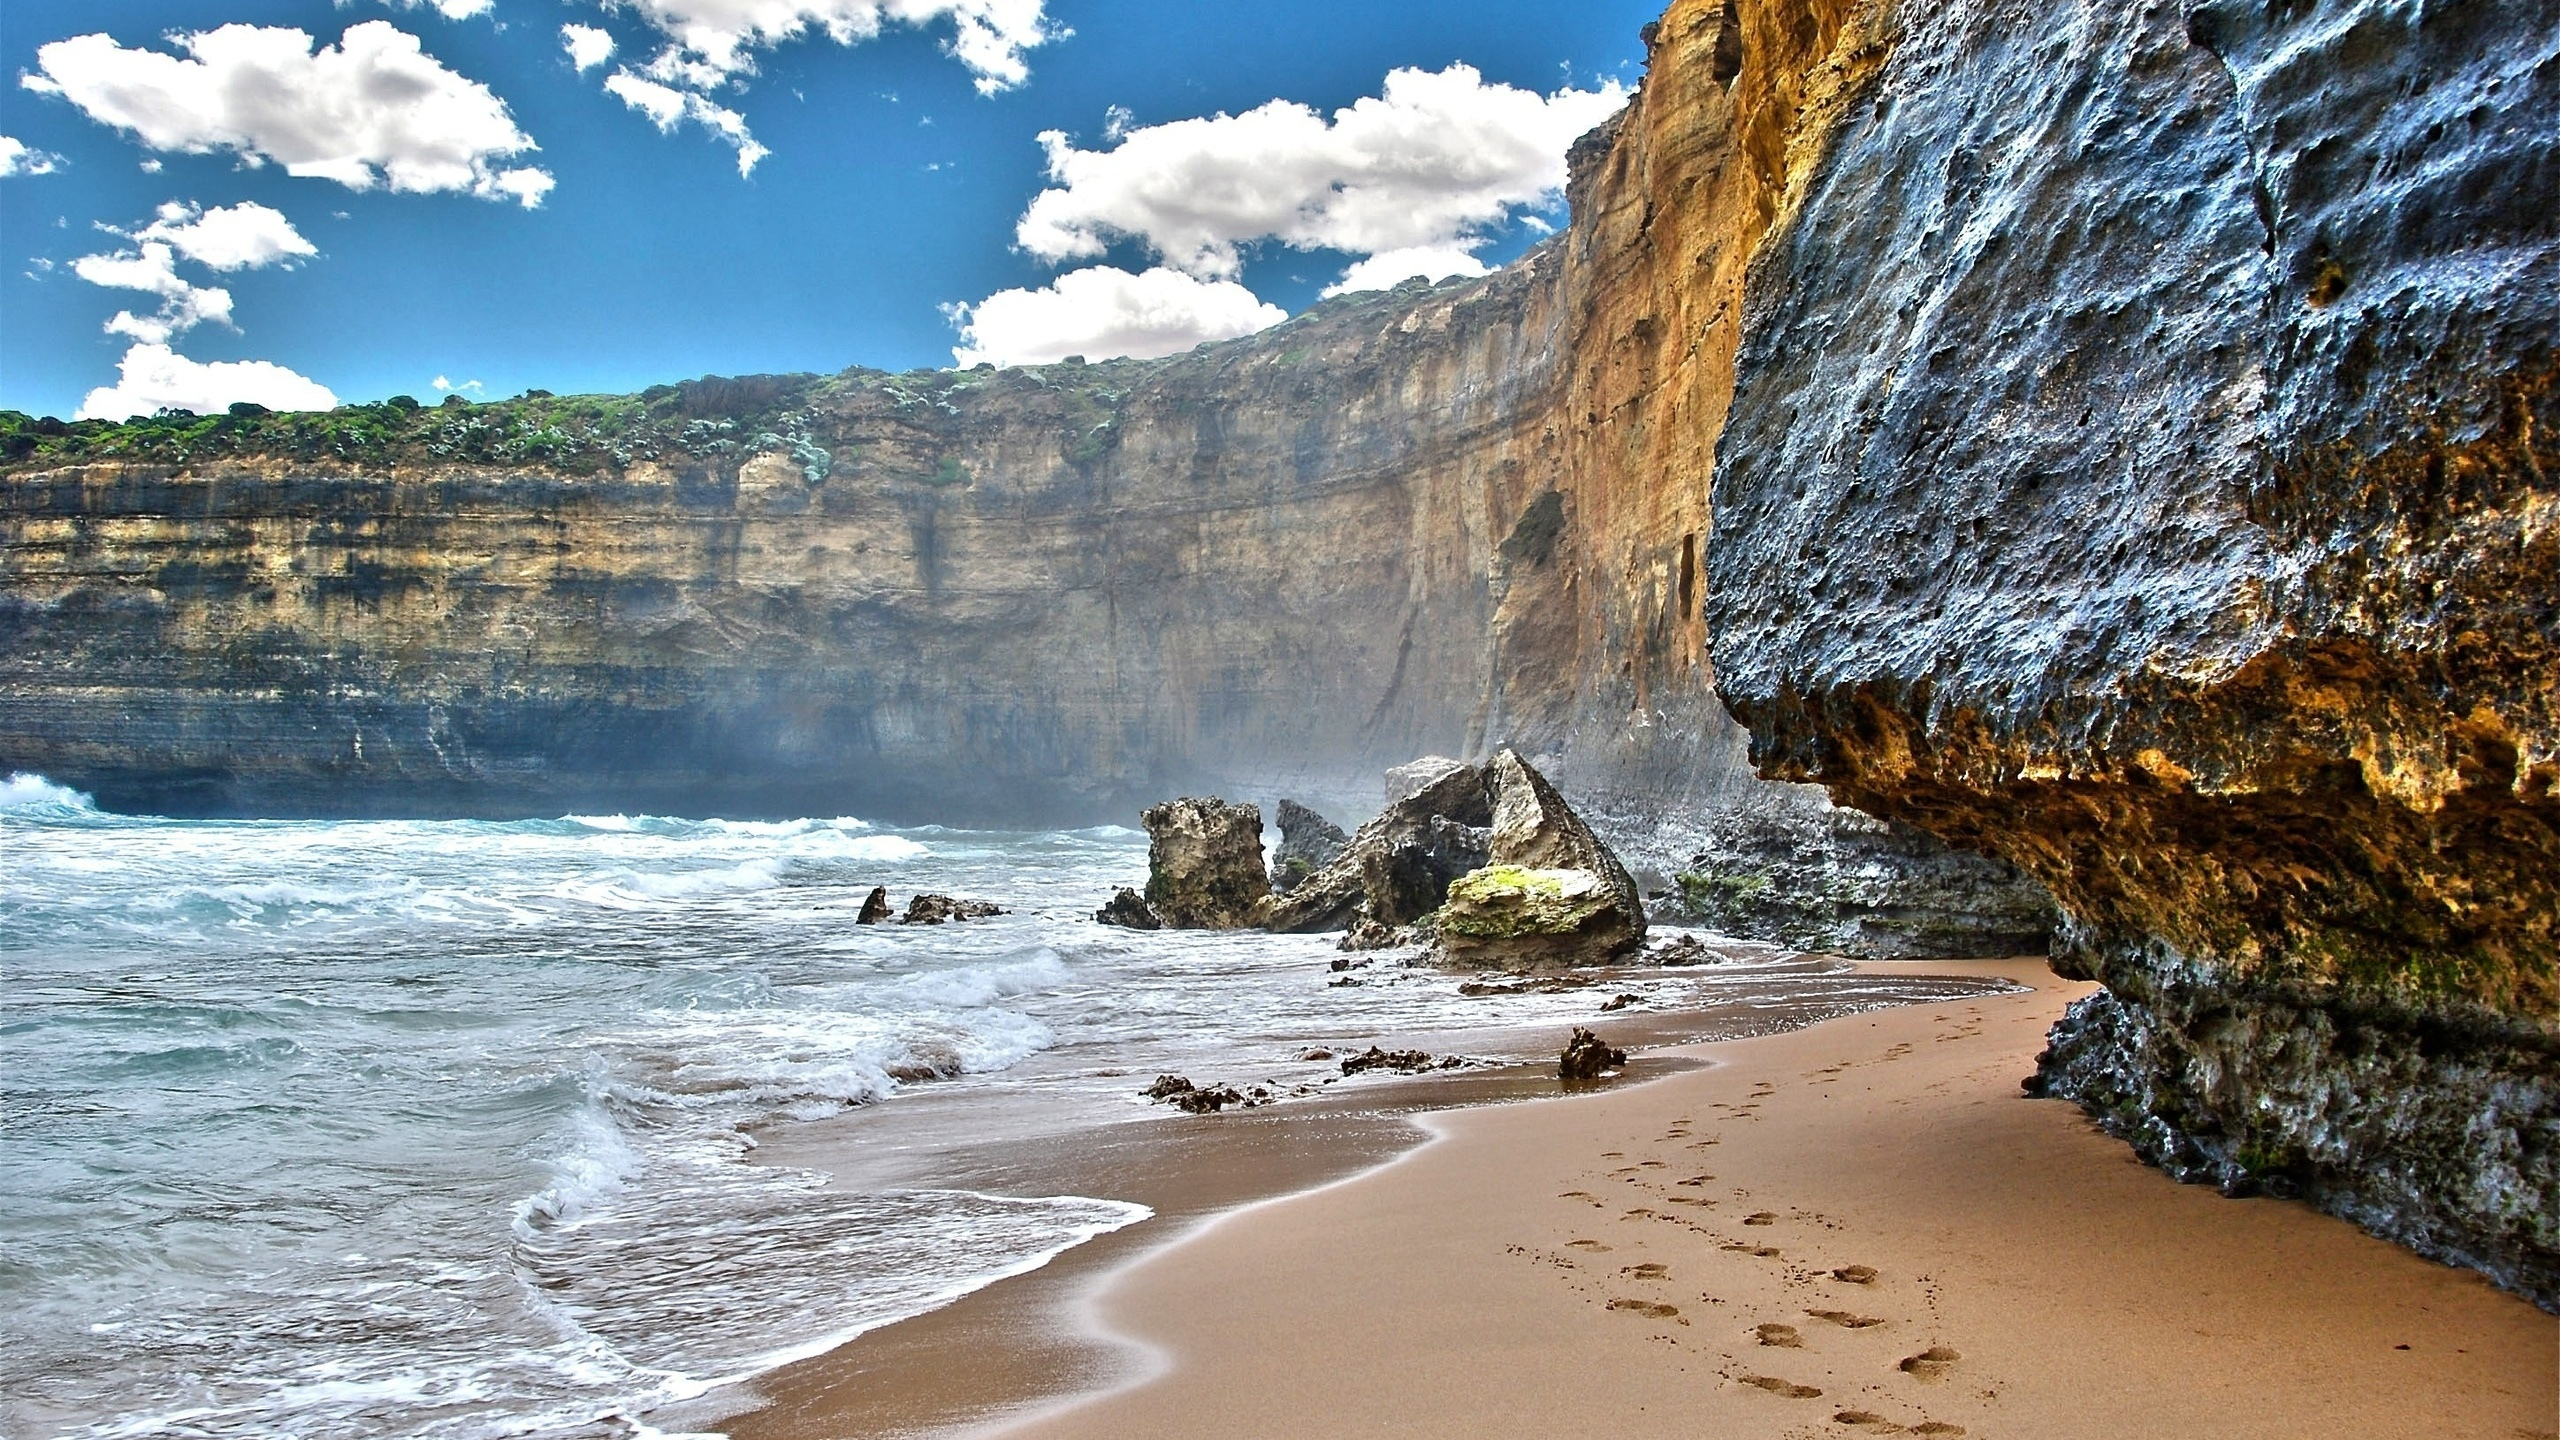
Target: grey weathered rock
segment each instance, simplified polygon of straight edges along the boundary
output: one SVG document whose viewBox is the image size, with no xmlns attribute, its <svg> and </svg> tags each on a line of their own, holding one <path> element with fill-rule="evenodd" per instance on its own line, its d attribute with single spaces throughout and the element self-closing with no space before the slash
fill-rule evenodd
<svg viewBox="0 0 2560 1440">
<path fill-rule="evenodd" d="M 1952 0 L 1899 10 L 1896 40 L 1804 179 L 1794 219 L 1755 258 L 1716 464 L 1702 598 L 1722 690 L 1765 777 L 1823 783 L 1836 800 L 2019 864 L 2059 901 L 2055 968 L 2106 986 L 2058 1029 L 2040 1083 L 2081 1103 L 2177 1174 L 2278 1187 L 2560 1308 L 2560 573 L 2560 228 L 2560 28 L 2540 0 L 2413 6 L 2370 0 L 2144 6 Z"/>
<path fill-rule="evenodd" d="M 1450 884 L 1437 918 L 1436 956 L 1446 964 L 1517 969 L 1607 962 L 1641 948 L 1647 924 L 1637 885 L 1613 852 L 1595 837 L 1544 777 L 1509 747 L 1497 752 L 1485 770 L 1497 798 L 1491 825 L 1488 864 Z"/>
<path fill-rule="evenodd" d="M 1493 810 L 1482 772 L 1464 764 L 1437 770 L 1435 777 L 1359 828 L 1337 857 L 1272 904 L 1270 928 L 1295 933 L 1344 929 L 1363 919 L 1390 926 L 1410 924 L 1442 903 L 1449 881 L 1485 863 Z"/>
<path fill-rule="evenodd" d="M 1276 820 L 1282 839 L 1272 858 L 1271 879 L 1274 890 L 1284 893 L 1340 855 L 1349 838 L 1345 831 L 1309 807 L 1284 798 L 1277 805 Z"/>
<path fill-rule="evenodd" d="M 1598 1078 L 1609 1070 L 1621 1068 L 1627 1063 L 1624 1050 L 1607 1045 L 1594 1031 L 1576 1026 L 1560 1054 L 1558 1074 L 1564 1080 L 1584 1080 Z"/>
<path fill-rule="evenodd" d="M 1383 776 L 1383 802 L 1392 807 L 1434 786 L 1457 771 L 1471 768 L 1463 762 L 1444 756 L 1433 755 L 1423 757 L 1388 769 Z"/>
<path fill-rule="evenodd" d="M 1232 929 L 1261 925 L 1267 917 L 1270 897 L 1261 841 L 1263 819 L 1258 806 L 1212 798 L 1185 797 L 1148 808 L 1141 817 L 1150 837 L 1150 872 L 1144 899 L 1167 928 Z"/>
<path fill-rule="evenodd" d="M 1122 886 L 1096 913 L 1094 918 L 1102 924 L 1142 930 L 1163 929 L 1163 920 L 1136 890 Z"/>
<path fill-rule="evenodd" d="M 1672 876 L 1673 893 L 1655 902 L 1655 917 L 1690 921 L 1720 933 L 1762 939 L 1804 950 L 1888 959 L 2045 954 L 2057 919 L 2051 895 L 2041 884 L 2004 859 L 1952 849 L 1914 828 L 1841 807 L 1793 824 L 1783 817 L 1722 817 Z"/>
<path fill-rule="evenodd" d="M 893 913 L 885 886 L 875 886 L 866 897 L 857 915 L 857 924 L 868 925 L 883 923 L 892 918 Z"/>
</svg>

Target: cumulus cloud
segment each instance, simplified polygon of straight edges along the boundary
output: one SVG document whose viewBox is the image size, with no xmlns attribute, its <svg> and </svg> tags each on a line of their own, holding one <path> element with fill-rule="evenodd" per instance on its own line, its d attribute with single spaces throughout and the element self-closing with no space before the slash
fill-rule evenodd
<svg viewBox="0 0 2560 1440">
<path fill-rule="evenodd" d="M 561 27 L 563 47 L 580 73 L 602 64 L 614 54 L 617 45 L 610 33 L 600 28 L 577 24 L 568 24 Z"/>
<path fill-rule="evenodd" d="M 62 164 L 60 157 L 30 147 L 13 137 L 0 134 L 0 178 L 19 176 L 36 176 L 54 173 Z"/>
<path fill-rule="evenodd" d="M 1246 112 L 1120 130 L 1110 149 L 1080 150 L 1060 131 L 1041 135 L 1054 187 L 1036 196 L 1016 227 L 1021 248 L 1053 263 L 1102 256 L 1115 240 L 1138 240 L 1175 269 L 1208 280 L 1240 274 L 1243 246 L 1267 238 L 1298 249 L 1329 248 L 1369 257 L 1346 275 L 1343 286 L 1389 284 L 1410 274 L 1464 274 L 1487 230 L 1522 208 L 1548 208 L 1562 195 L 1570 142 L 1621 108 L 1628 93 L 1613 81 L 1592 92 L 1566 88 L 1549 95 L 1485 81 L 1475 69 L 1459 63 L 1437 72 L 1401 68 L 1386 76 L 1381 96 L 1364 98 L 1326 118 L 1307 105 L 1278 99 Z"/>
<path fill-rule="evenodd" d="M 751 174 L 755 165 L 771 152 L 751 136 L 742 114 L 712 102 L 697 92 L 679 89 L 645 77 L 625 68 L 604 80 L 604 88 L 631 108 L 647 116 L 661 133 L 671 133 L 682 121 L 689 119 L 704 126 L 736 150 L 739 174 L 743 177 Z"/>
<path fill-rule="evenodd" d="M 1356 291 L 1388 289 L 1403 280 L 1418 276 L 1434 282 L 1453 276 L 1481 276 L 1491 272 L 1481 259 L 1461 248 L 1426 246 L 1394 250 L 1363 258 L 1349 267 L 1339 281 L 1322 292 L 1325 298 Z"/>
<path fill-rule="evenodd" d="M 887 25 L 930 26 L 949 21 L 952 33 L 945 48 L 971 72 L 981 93 L 993 94 L 1028 79 L 1027 51 L 1067 32 L 1053 27 L 1044 14 L 1044 0 L 597 0 L 607 8 L 634 12 L 666 41 L 654 59 L 617 68 L 604 87 L 666 133 L 687 120 L 701 125 L 737 151 L 742 177 L 770 151 L 753 139 L 743 115 L 712 98 L 721 88 L 755 72 L 755 53 L 807 35 L 820 35 L 849 46 L 874 38 Z M 604 63 L 617 49 L 612 35 L 596 26 L 568 25 L 562 31 L 564 45 L 580 72 Z"/>
<path fill-rule="evenodd" d="M 28 89 L 63 97 L 97 122 L 130 132 L 152 150 L 189 153 L 236 152 L 253 164 L 276 162 L 293 175 L 326 178 L 360 191 L 382 185 L 399 192 L 454 191 L 535 206 L 555 183 L 546 170 L 500 163 L 536 147 L 489 88 L 448 69 L 423 51 L 418 40 L 385 20 L 350 26 L 335 46 L 321 46 L 304 30 L 236 24 L 171 38 L 180 55 L 122 46 L 105 33 L 76 36 L 38 48 L 38 72 L 21 80 Z"/>
<path fill-rule="evenodd" d="M 487 14 L 492 8 L 494 0 L 385 0 L 396 8 L 406 10 L 425 8 L 433 10 L 450 20 L 461 20 Z"/>
<path fill-rule="evenodd" d="M 110 231 L 134 242 L 129 249 L 80 257 L 72 262 L 73 273 L 89 284 L 157 295 L 163 304 L 149 316 L 122 310 L 105 323 L 105 330 L 156 346 L 202 323 L 231 323 L 232 297 L 226 288 L 196 285 L 176 272 L 179 257 L 221 272 L 260 268 L 317 254 L 316 248 L 279 212 L 254 202 L 206 210 L 174 201 L 161 207 L 154 221 L 133 232 Z"/>
<path fill-rule="evenodd" d="M 120 420 L 172 408 L 212 414 L 244 400 L 275 410 L 326 410 L 336 407 L 337 397 L 325 387 L 281 365 L 263 361 L 201 363 L 177 354 L 161 343 L 139 343 L 129 348 L 120 363 L 118 384 L 90 391 L 76 415 L 80 419 Z"/>
<path fill-rule="evenodd" d="M 973 305 L 948 305 L 946 315 L 960 327 L 962 342 L 952 353 L 962 367 L 987 362 L 1003 365 L 1050 363 L 1073 355 L 1154 357 L 1183 351 L 1203 342 L 1249 334 L 1286 320 L 1286 311 L 1262 301 L 1239 283 L 1205 280 L 1161 266 L 1139 274 L 1099 265 L 1068 272 L 1041 289 L 1007 289 Z"/>
<path fill-rule="evenodd" d="M 945 48 L 971 72 L 981 93 L 991 94 L 1020 84 L 1029 77 L 1025 53 L 1057 35 L 1044 14 L 1044 0 L 618 0 L 667 37 L 676 53 L 691 65 L 694 84 L 701 89 L 753 69 L 752 51 L 774 47 L 805 34 L 818 33 L 843 46 L 874 39 L 887 23 L 924 27 L 948 20 L 954 31 Z"/>
</svg>

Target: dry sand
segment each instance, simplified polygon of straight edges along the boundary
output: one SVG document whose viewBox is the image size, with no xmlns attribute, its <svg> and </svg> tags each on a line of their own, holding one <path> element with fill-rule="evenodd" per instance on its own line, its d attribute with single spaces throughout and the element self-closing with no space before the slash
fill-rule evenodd
<svg viewBox="0 0 2560 1440">
<path fill-rule="evenodd" d="M 1075 1303 L 1041 1308 L 982 1291 L 994 1331 L 942 1315 L 929 1369 L 814 1370 L 792 1402 L 733 1422 L 737 1434 L 857 1435 L 897 1430 L 864 1394 L 1004 1387 L 1015 1355 L 1061 1345 L 1061 1311 L 1117 1362 L 1045 1366 L 1053 1378 L 1127 1376 L 1116 1388 L 1017 1417 L 1002 1433 L 1032 1437 L 1483 1436 L 1591 1433 L 1625 1436 L 2309 1437 L 2337 1434 L 2551 1440 L 2560 1429 L 2560 1323 L 2470 1274 L 2433 1264 L 2293 1202 L 2225 1199 L 2142 1166 L 2068 1104 L 2019 1097 L 2053 1016 L 2085 989 L 2019 960 L 1927 968 L 2003 976 L 2034 990 L 1862 1015 L 1779 1036 L 1694 1047 L 1711 1066 L 1595 1095 L 1427 1115 L 1434 1142 L 1341 1183 L 1233 1212 L 1111 1267 L 1086 1266 Z"/>
</svg>

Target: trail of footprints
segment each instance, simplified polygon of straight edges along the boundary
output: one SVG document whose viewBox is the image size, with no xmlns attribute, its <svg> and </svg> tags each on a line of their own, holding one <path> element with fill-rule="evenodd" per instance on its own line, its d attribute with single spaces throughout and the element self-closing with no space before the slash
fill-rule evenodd
<svg viewBox="0 0 2560 1440">
<path fill-rule="evenodd" d="M 1890 1276 L 1861 1263 L 1834 1263 L 1845 1227 L 1829 1217 L 1802 1209 L 1761 1208 L 1739 1187 L 1721 1186 L 1712 1170 L 1692 1168 L 1719 1137 L 1695 1133 L 1696 1119 L 1683 1118 L 1658 1138 L 1686 1160 L 1603 1152 L 1613 1166 L 1557 1198 L 1590 1209 L 1584 1232 L 1554 1252 L 1513 1245 L 1510 1252 L 1545 1265 L 1604 1310 L 1665 1326 L 1654 1339 L 1713 1356 L 1718 1377 L 1822 1415 L 1812 1429 L 1788 1429 L 1793 1434 L 1964 1436 L 1966 1426 L 1930 1417 L 1931 1403 L 1963 1398 L 1997 1399 L 1996 1384 L 1968 1372 L 1964 1355 L 1941 1339 L 1936 1287 L 1926 1275 Z M 1759 1081 L 1743 1104 L 1718 1106 L 1718 1120 L 1757 1120 L 1758 1102 L 1778 1091 L 1775 1082 Z M 1766 1292 L 1772 1278 L 1784 1300 L 1729 1301 L 1715 1292 Z M 1805 1076 L 1814 1085 L 1836 1083 L 1847 1066 L 1838 1064 Z M 1971 1017 L 1943 1039 L 1960 1039 L 1982 1023 Z M 1771 1417 L 1793 1425 L 1816 1417 L 1791 1410 Z M 1906 1044 L 1884 1054 L 1885 1063 L 1910 1053 Z M 1685 1314 L 1682 1295 L 1697 1296 Z"/>
</svg>

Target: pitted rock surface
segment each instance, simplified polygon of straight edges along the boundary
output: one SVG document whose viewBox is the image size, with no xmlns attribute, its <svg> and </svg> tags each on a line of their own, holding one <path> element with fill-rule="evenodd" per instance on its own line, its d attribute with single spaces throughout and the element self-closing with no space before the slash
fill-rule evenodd
<svg viewBox="0 0 2560 1440">
<path fill-rule="evenodd" d="M 1212 798 L 1185 797 L 1148 808 L 1141 818 L 1150 837 L 1149 877 L 1143 899 L 1165 927 L 1180 929 L 1236 929 L 1260 925 L 1267 919 L 1270 897 L 1261 841 L 1262 817 L 1258 806 Z"/>
<path fill-rule="evenodd" d="M 1276 819 L 1282 838 L 1272 857 L 1272 888 L 1284 893 L 1340 855 L 1350 837 L 1341 828 L 1312 809 L 1293 800 L 1282 799 L 1276 809 Z"/>
</svg>

